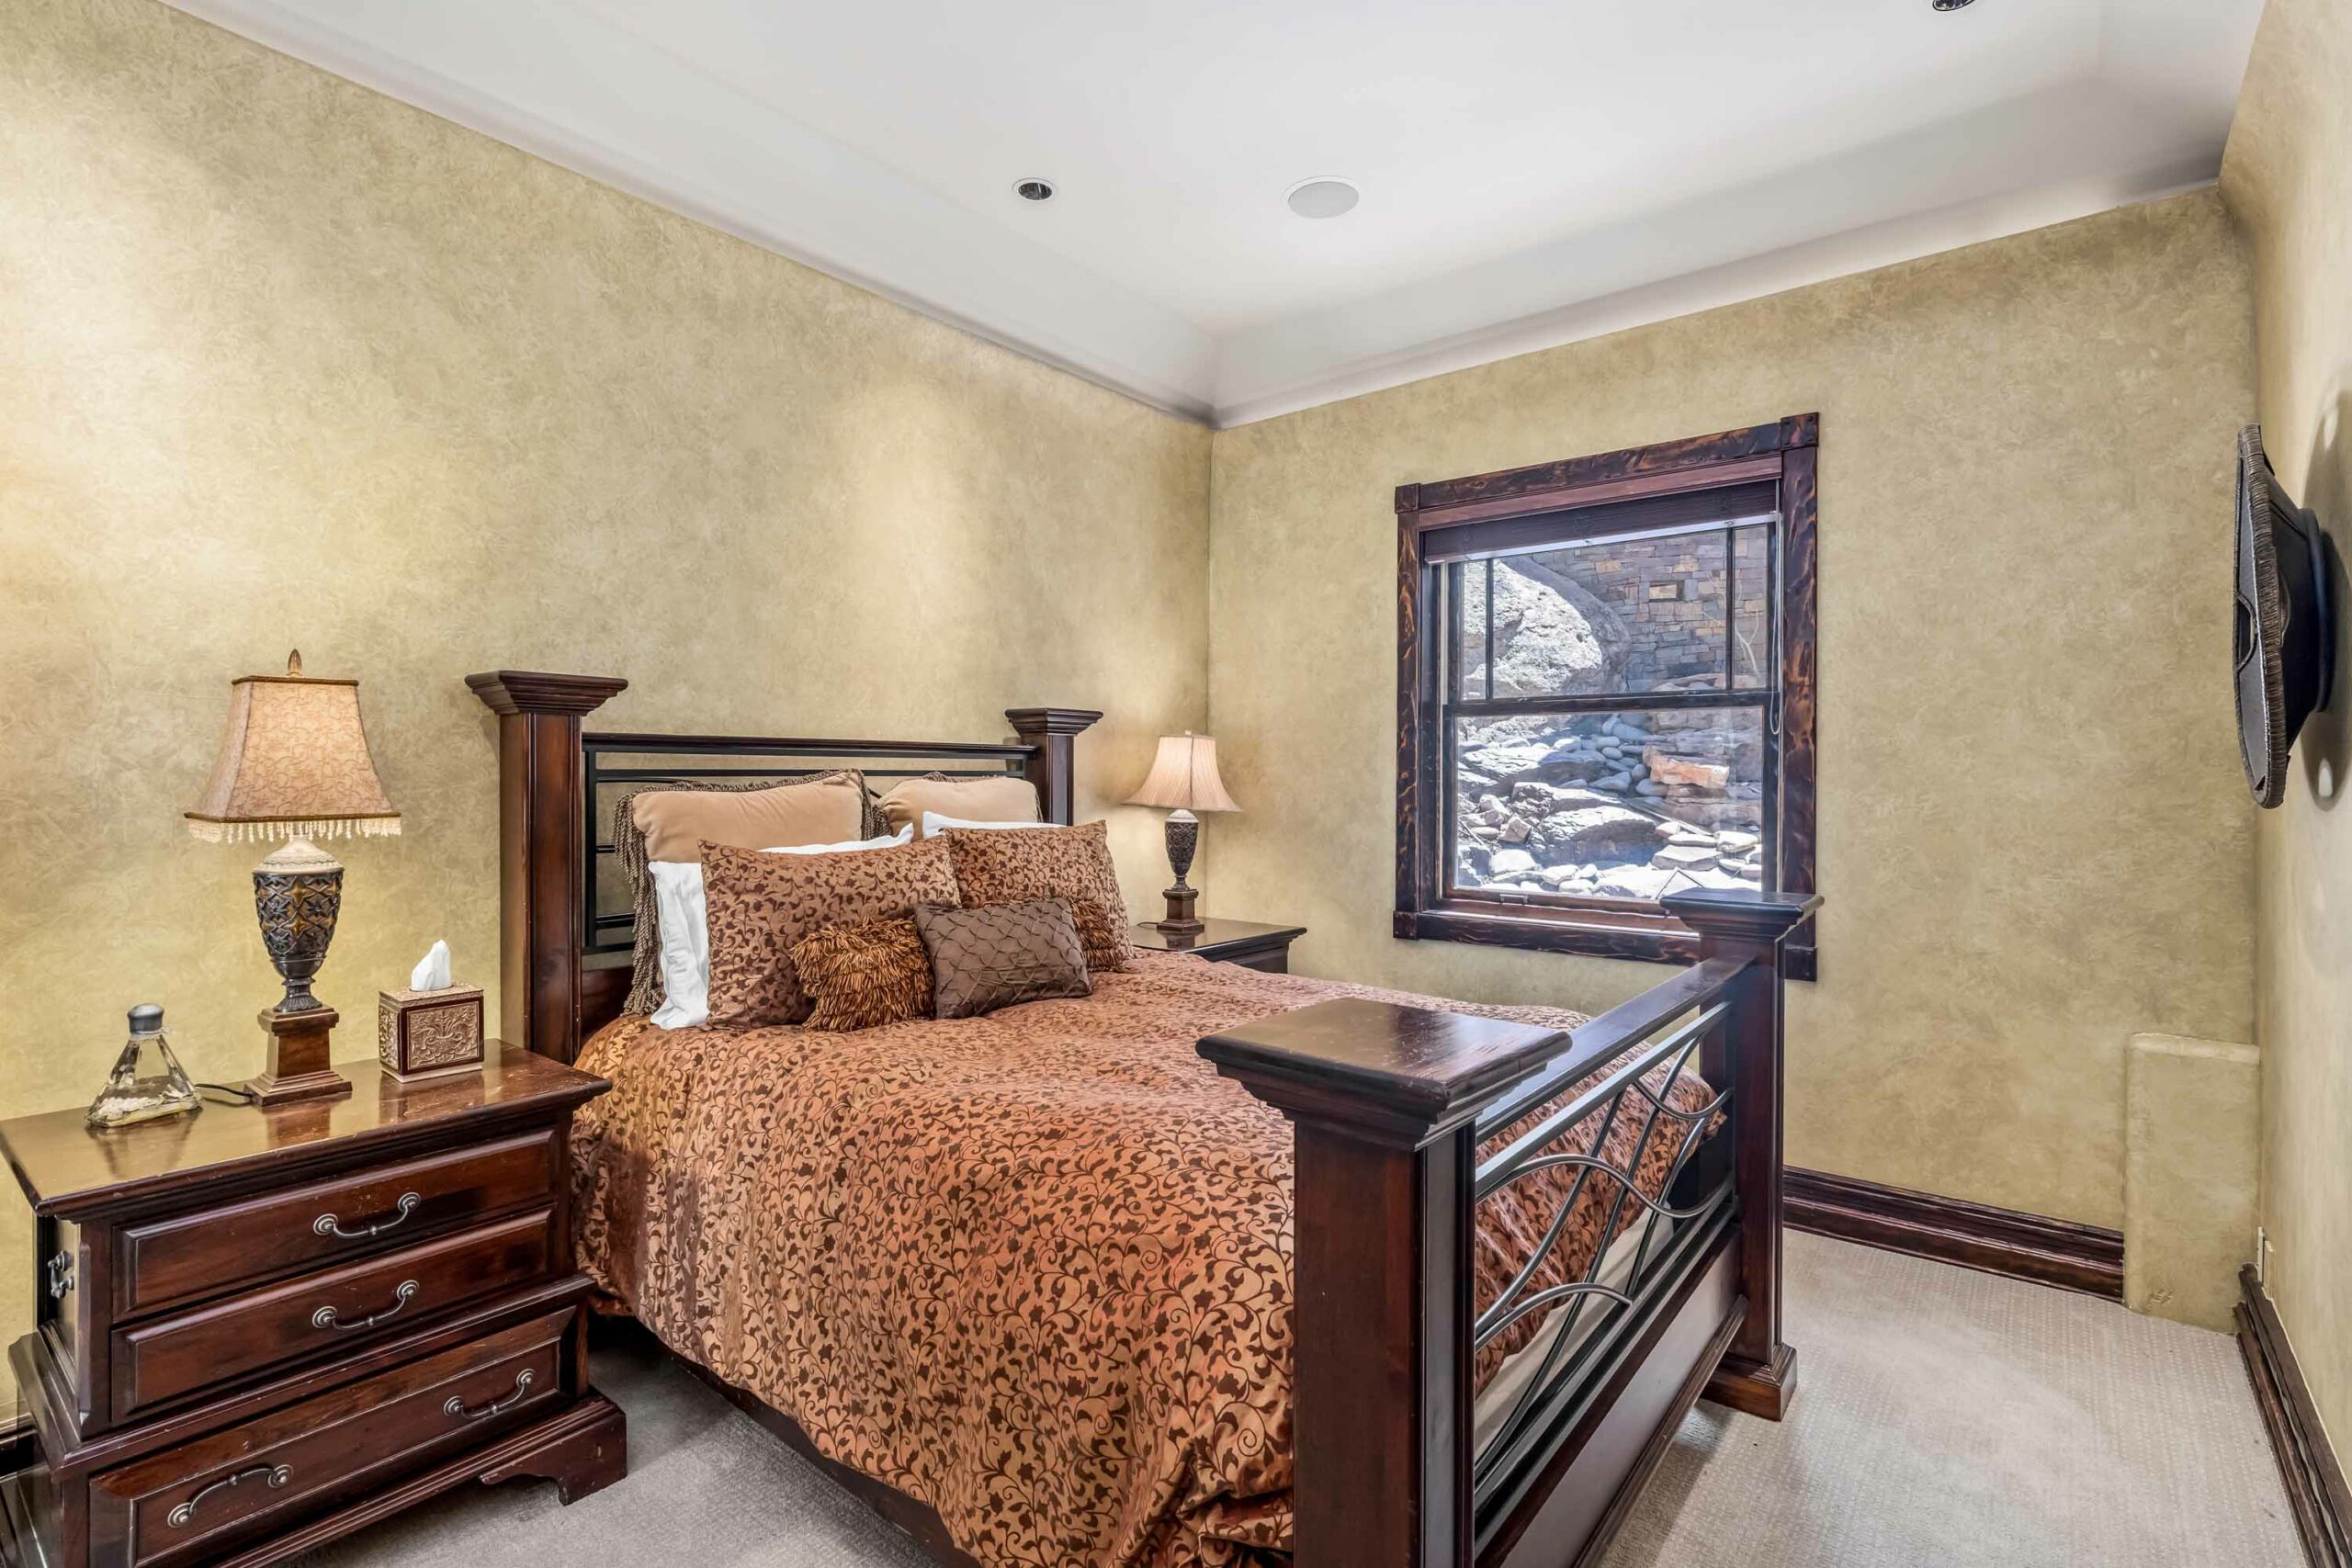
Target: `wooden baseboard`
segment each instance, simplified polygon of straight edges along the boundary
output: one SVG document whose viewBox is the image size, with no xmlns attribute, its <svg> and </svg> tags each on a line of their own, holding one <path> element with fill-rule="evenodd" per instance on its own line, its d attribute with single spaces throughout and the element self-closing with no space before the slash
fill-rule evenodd
<svg viewBox="0 0 2352 1568">
<path fill-rule="evenodd" d="M 2123 1236 L 2118 1231 L 1792 1168 L 1783 1173 L 1783 1220 L 1788 1227 L 2120 1301 L 2123 1293 Z"/>
<path fill-rule="evenodd" d="M 2240 1269 L 2241 1301 L 2236 1309 L 2239 1341 L 2253 1388 L 2278 1460 L 2296 1522 L 2312 1568 L 2346 1568 L 2352 1563 L 2352 1497 L 2273 1303 L 2250 1265 Z"/>
</svg>

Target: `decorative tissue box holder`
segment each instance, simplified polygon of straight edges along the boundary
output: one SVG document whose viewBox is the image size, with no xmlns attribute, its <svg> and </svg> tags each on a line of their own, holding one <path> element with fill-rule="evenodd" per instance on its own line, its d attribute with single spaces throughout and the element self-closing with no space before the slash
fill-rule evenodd
<svg viewBox="0 0 2352 1568">
<path fill-rule="evenodd" d="M 402 1081 L 480 1069 L 484 1060 L 483 992 L 480 987 L 454 987 L 431 990 L 379 991 L 379 1055 L 383 1071 Z"/>
</svg>

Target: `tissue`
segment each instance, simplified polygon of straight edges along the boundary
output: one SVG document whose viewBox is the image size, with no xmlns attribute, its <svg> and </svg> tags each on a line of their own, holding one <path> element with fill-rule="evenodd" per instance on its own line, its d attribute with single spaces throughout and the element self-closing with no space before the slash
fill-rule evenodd
<svg viewBox="0 0 2352 1568">
<path fill-rule="evenodd" d="M 436 941 L 412 972 L 409 989 L 418 991 L 446 989 L 452 986 L 450 957 L 446 941 Z"/>
</svg>

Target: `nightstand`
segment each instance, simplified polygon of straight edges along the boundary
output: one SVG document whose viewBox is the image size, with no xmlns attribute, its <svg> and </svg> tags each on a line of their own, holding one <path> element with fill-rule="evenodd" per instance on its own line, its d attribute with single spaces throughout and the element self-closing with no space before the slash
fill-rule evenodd
<svg viewBox="0 0 2352 1568">
<path fill-rule="evenodd" d="M 37 1429 L 41 1462 L 8 1481 L 1 1510 L 17 1562 L 53 1568 L 175 1568 L 186 1562 L 277 1562 L 465 1482 L 549 1477 L 566 1503 L 620 1478 L 627 1465 L 623 1413 L 587 1384 L 585 1303 L 591 1281 L 574 1268 L 570 1221 L 569 1127 L 576 1107 L 610 1087 L 604 1079 L 493 1042 L 483 1071 L 406 1083 L 355 1071 L 353 1095 L 267 1108 L 209 1104 L 193 1115 L 94 1133 L 77 1110 L 0 1122 L 0 1147 L 36 1212 L 37 1329 L 10 1348 L 10 1364 Z"/>
<path fill-rule="evenodd" d="M 1290 943 L 1306 932 L 1304 927 L 1270 925 L 1211 918 L 1204 920 L 1204 931 L 1185 937 L 1162 931 L 1156 924 L 1141 923 L 1131 928 L 1130 940 L 1137 949 L 1170 952 L 1187 952 L 1213 961 L 1230 963 L 1272 973 L 1287 973 Z"/>
</svg>

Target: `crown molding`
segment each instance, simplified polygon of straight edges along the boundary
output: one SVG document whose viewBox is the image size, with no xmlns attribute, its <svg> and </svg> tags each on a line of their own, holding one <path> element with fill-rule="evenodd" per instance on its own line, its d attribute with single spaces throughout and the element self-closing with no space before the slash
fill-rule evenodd
<svg viewBox="0 0 2352 1568">
<path fill-rule="evenodd" d="M 1463 369 L 1851 276 L 2210 186 L 2219 178 L 2223 139 L 2199 130 L 2143 147 L 2132 140 L 2138 121 L 2117 89 L 2103 85 L 2042 91 L 1872 147 L 1858 158 L 1819 161 L 1772 181 L 1679 205 L 1635 220 L 1231 335 L 1222 342 L 1215 405 L 1219 428 L 1240 425 Z M 1884 176 L 1904 166 L 1945 171 L 1919 188 L 1917 211 L 1872 222 L 1845 190 L 1860 169 Z M 1997 138 L 2045 175 L 2026 190 L 1999 189 L 1993 173 L 1972 166 L 1965 152 Z M 1825 236 L 1793 231 L 1802 213 L 1843 206 L 1855 221 Z M 1638 257 L 1663 250 L 1700 264 L 1668 278 L 1642 279 Z M 1482 319 L 1500 302 L 1505 320 Z"/>
<path fill-rule="evenodd" d="M 2197 187 L 2218 177 L 2222 140 L 2203 125 L 2163 132 L 2120 85 L 2102 79 L 2049 89 L 1727 192 L 1367 297 L 1216 336 L 978 210 L 944 196 L 583 9 L 555 0 L 403 0 L 398 6 L 304 4 L 304 0 L 169 0 L 187 14 L 854 285 L 922 315 L 1179 417 L 1229 428 L 1466 368 L 1845 276 Z M 1867 195 L 1893 173 L 1916 186 L 1918 212 L 1871 221 Z M 1996 187 L 2020 165 L 2044 176 L 2023 192 Z M 1994 141 L 2010 151 L 2007 163 L 1973 156 Z M 1675 276 L 1655 276 L 1658 256 L 1686 264 Z M 1826 236 L 1803 230 L 1846 222 Z"/>
<path fill-rule="evenodd" d="M 855 286 L 909 310 L 1184 419 L 1209 420 L 1216 344 L 1207 333 L 984 214 L 956 202 L 593 16 L 552 0 L 405 0 L 388 6 L 304 6 L 296 0 L 168 0 L 178 9 L 246 39 Z M 666 113 L 660 105 L 693 103 L 694 117 Z"/>
</svg>

